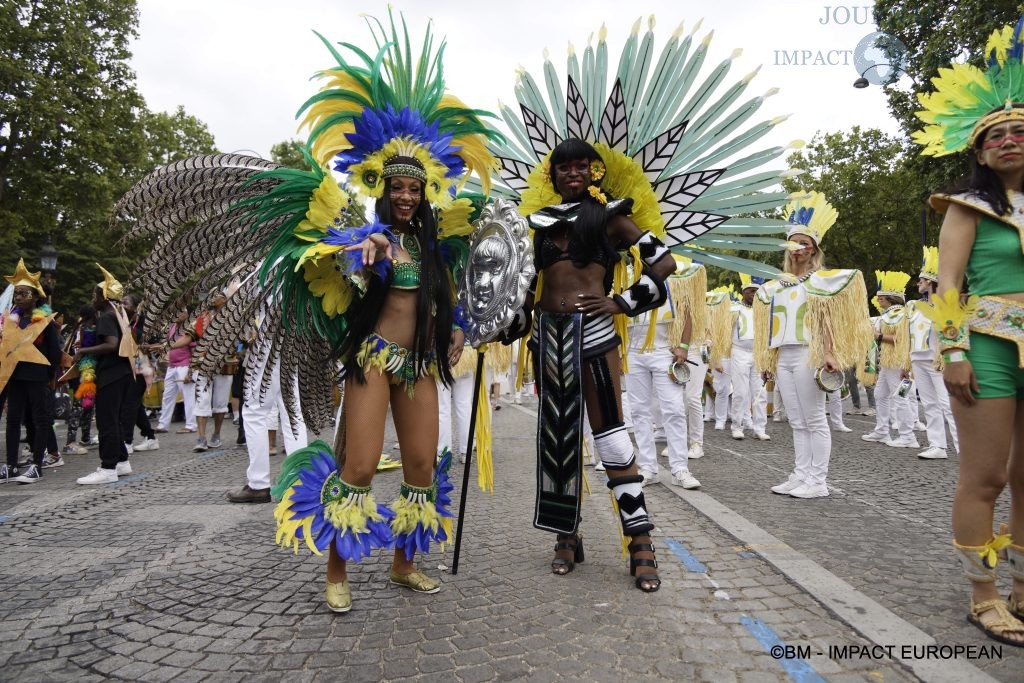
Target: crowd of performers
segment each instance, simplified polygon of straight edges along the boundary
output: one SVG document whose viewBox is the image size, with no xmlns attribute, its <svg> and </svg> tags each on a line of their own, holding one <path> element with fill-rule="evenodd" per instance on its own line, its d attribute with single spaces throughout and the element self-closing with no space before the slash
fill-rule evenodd
<svg viewBox="0 0 1024 683">
<path fill-rule="evenodd" d="M 532 371 L 538 398 L 536 527 L 556 534 L 551 572 L 566 575 L 585 557 L 580 529 L 585 435 L 592 432 L 592 455 L 606 471 L 637 589 L 651 593 L 661 586 L 644 485 L 659 476 L 651 407 L 659 406 L 673 485 L 698 488 L 686 461 L 701 457 L 705 414 L 721 429 L 731 416 L 733 438 L 768 440 L 766 404 L 773 386 L 793 432 L 794 470 L 770 491 L 804 499 L 825 497 L 832 442 L 828 419 L 849 370 L 875 389 L 877 428 L 862 438 L 896 447 L 916 447 L 912 378 L 928 421 L 925 460 L 947 455 L 946 429 L 959 454 L 960 476 L 953 511 L 954 547 L 973 586 L 970 619 L 993 639 L 1024 645 L 1024 517 L 1024 103 L 1021 24 L 993 35 L 988 69 L 936 78 L 937 93 L 922 97 L 926 155 L 970 150 L 970 178 L 963 189 L 933 196 L 931 205 L 945 214 L 938 251 L 927 250 L 915 302 L 906 302 L 907 273 L 880 273 L 874 320 L 860 271 L 827 268 L 823 240 L 839 215 L 819 192 L 774 193 L 778 172 L 719 182 L 725 173 L 754 169 L 783 153 L 783 147 L 752 154 L 723 171 L 713 165 L 770 129 L 777 118 L 742 133 L 716 118 L 747 87 L 748 77 L 720 96 L 715 115 L 671 121 L 705 103 L 720 77 L 685 104 L 682 99 L 708 48 L 677 31 L 662 54 L 642 104 L 638 95 L 650 65 L 632 66 L 650 46 L 633 32 L 610 95 L 604 81 L 607 58 L 588 49 L 581 66 L 570 52 L 567 97 L 548 109 L 528 75 L 516 86 L 524 117 L 503 109 L 509 137 L 481 121 L 486 115 L 446 93 L 429 32 L 415 70 L 396 29 L 379 28 L 377 58 L 364 54 L 319 73 L 327 85 L 301 108 L 310 131 L 308 172 L 237 155 L 202 156 L 157 170 L 120 201 L 117 217 L 133 219 L 130 235 L 176 243 L 178 262 L 153 252 L 140 269 L 155 325 L 172 320 L 183 290 L 236 280 L 239 288 L 197 344 L 198 370 L 212 376 L 225 358 L 216 349 L 258 318 L 257 351 L 247 359 L 246 413 L 258 422 L 274 403 L 294 440 L 273 487 L 265 452 L 251 448 L 247 500 L 276 498 L 277 542 L 327 555 L 326 602 L 337 613 L 351 610 L 350 566 L 380 548 L 393 549 L 389 580 L 417 592 L 436 593 L 441 583 L 416 567 L 415 555 L 452 538 L 450 451 L 436 448 L 440 438 L 466 449 L 467 431 L 439 435 L 439 393 L 467 415 L 465 315 L 455 295 L 467 268 L 467 236 L 498 175 L 503 196 L 514 198 L 533 231 L 534 284 L 499 340 L 515 376 Z M 759 236 L 785 230 L 783 269 L 741 279 L 737 296 L 707 289 L 706 263 L 742 269 L 742 260 L 709 252 L 699 238 L 725 221 L 735 245 L 766 244 Z M 390 410 L 399 440 L 403 480 L 397 500 L 378 504 L 372 491 Z M 122 395 L 134 386 L 116 314 L 100 338 Z M 334 444 L 304 442 L 306 427 L 318 432 L 331 416 L 335 364 L 345 363 L 345 394 Z M 9 379 L 9 404 L 31 403 L 46 374 L 18 366 Z M 16 273 L 16 324 L 25 329 L 38 292 Z M 1012 495 L 1008 530 L 993 535 L 994 500 L 1009 483 Z M 998 559 L 1007 557 L 1014 588 L 1005 601 L 996 591 Z M 127 462 L 122 443 L 105 443 L 100 427 L 104 468 Z M 349 190 L 374 200 L 374 223 L 353 211 Z M 784 205 L 782 226 L 739 215 Z M 114 290 L 101 286 L 98 310 L 122 311 Z M 629 395 L 636 449 L 624 424 L 623 381 Z M 710 369 L 715 400 L 702 406 L 703 377 Z M 329 169 L 346 174 L 347 189 L 340 188 Z M 743 105 L 753 113 L 765 98 Z M 48 330 L 36 342 L 49 349 Z"/>
</svg>

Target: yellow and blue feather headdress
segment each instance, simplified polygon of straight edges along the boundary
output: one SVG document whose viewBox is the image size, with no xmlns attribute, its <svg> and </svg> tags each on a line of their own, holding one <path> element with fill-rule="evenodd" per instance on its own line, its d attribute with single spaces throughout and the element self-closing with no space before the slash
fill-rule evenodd
<svg viewBox="0 0 1024 683">
<path fill-rule="evenodd" d="M 979 134 L 991 126 L 1008 120 L 1024 120 L 1024 108 L 1012 106 L 1024 102 L 1024 41 L 1022 35 L 1024 20 L 1023 16 L 1015 26 L 1007 26 L 992 33 L 986 45 L 987 69 L 983 70 L 970 64 L 955 64 L 939 70 L 939 76 L 932 79 L 936 92 L 917 96 L 923 108 L 916 115 L 927 124 L 924 129 L 913 134 L 913 141 L 924 146 L 923 155 L 940 156 L 957 152 L 974 145 Z"/>
<path fill-rule="evenodd" d="M 490 174 L 496 167 L 495 157 L 487 150 L 487 140 L 500 141 L 502 137 L 480 120 L 491 113 L 467 107 L 461 100 L 446 92 L 440 61 L 446 44 L 442 41 L 434 50 L 434 38 L 428 25 L 415 65 L 408 31 L 403 22 L 401 35 L 389 13 L 390 31 L 377 20 L 367 19 L 377 45 L 377 54 L 373 56 L 348 43 L 340 43 L 356 56 L 352 64 L 320 35 L 338 64 L 317 74 L 328 81 L 321 91 L 301 106 L 302 125 L 310 129 L 308 144 L 317 163 L 326 164 L 334 159 L 334 170 L 348 174 L 348 184 L 375 198 L 383 196 L 388 162 L 396 158 L 415 159 L 423 168 L 423 174 L 401 173 L 424 179 L 426 199 L 436 206 L 446 206 L 471 173 L 476 175 L 486 195 L 490 188 Z"/>
<path fill-rule="evenodd" d="M 824 194 L 817 192 L 808 192 L 799 190 L 791 195 L 791 201 L 787 204 L 784 215 L 787 223 L 787 239 L 796 234 L 805 234 L 812 238 L 816 244 L 820 245 L 822 240 L 829 229 L 834 225 L 838 218 L 838 212 L 827 200 Z"/>
</svg>

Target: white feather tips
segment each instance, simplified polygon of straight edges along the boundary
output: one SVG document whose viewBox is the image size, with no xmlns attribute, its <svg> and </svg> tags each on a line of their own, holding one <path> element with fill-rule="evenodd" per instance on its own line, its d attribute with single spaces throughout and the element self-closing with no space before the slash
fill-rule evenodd
<svg viewBox="0 0 1024 683">
<path fill-rule="evenodd" d="M 639 17 L 634 23 L 631 29 L 631 35 L 638 35 L 643 17 Z"/>
<path fill-rule="evenodd" d="M 708 47 L 714 35 L 714 30 L 711 30 L 705 37 L 702 41 L 701 46 L 705 49 Z"/>
<path fill-rule="evenodd" d="M 799 149 L 803 148 L 806 144 L 805 140 L 798 139 L 794 139 L 785 147 L 788 149 Z"/>
</svg>

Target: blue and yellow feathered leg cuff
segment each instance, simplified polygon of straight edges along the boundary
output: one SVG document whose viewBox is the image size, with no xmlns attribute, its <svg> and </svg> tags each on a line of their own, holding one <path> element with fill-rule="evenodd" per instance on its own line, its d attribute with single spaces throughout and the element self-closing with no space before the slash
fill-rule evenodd
<svg viewBox="0 0 1024 683">
<path fill-rule="evenodd" d="M 454 488 L 448 475 L 452 460 L 451 452 L 446 449 L 439 462 L 435 473 L 433 486 L 427 487 L 416 487 L 403 482 L 398 500 L 393 503 L 390 512 L 394 515 L 390 525 L 395 547 L 404 550 L 407 559 L 411 560 L 416 552 L 428 553 L 432 542 L 441 544 L 442 549 L 452 535 L 451 492 Z"/>
</svg>

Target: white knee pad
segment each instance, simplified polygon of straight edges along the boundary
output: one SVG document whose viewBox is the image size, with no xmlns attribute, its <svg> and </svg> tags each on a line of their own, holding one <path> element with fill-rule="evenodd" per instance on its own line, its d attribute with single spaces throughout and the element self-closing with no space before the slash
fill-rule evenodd
<svg viewBox="0 0 1024 683">
<path fill-rule="evenodd" d="M 624 424 L 620 424 L 602 432 L 594 434 L 594 445 L 599 458 L 606 468 L 627 468 L 635 462 L 635 454 L 633 446 Z"/>
</svg>

